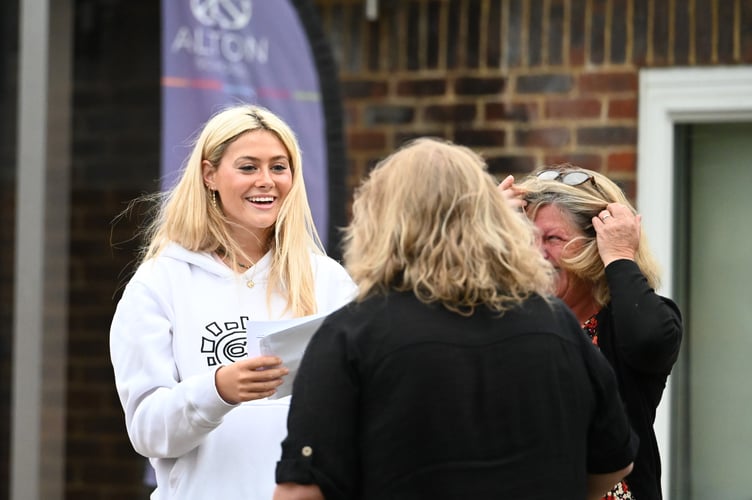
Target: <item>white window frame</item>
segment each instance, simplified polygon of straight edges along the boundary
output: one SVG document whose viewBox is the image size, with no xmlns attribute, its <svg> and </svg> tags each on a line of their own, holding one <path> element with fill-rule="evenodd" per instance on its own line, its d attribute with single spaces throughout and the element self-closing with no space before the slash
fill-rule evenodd
<svg viewBox="0 0 752 500">
<path fill-rule="evenodd" d="M 675 263 L 674 240 L 674 209 L 675 188 L 674 183 L 675 156 L 674 132 L 676 124 L 752 121 L 752 65 L 727 67 L 642 69 L 639 76 L 638 158 L 637 167 L 637 208 L 643 215 L 643 227 L 663 272 L 662 294 L 672 298 Z M 670 500 L 670 444 L 671 386 L 670 380 L 656 417 L 655 427 L 663 464 L 663 483 L 664 499 Z"/>
</svg>

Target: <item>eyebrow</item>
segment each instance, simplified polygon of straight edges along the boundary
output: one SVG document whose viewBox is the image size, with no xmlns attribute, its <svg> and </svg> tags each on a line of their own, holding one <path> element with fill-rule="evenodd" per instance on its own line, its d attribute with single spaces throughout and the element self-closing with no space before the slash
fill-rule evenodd
<svg viewBox="0 0 752 500">
<path fill-rule="evenodd" d="M 235 159 L 236 162 L 241 161 L 251 161 L 260 162 L 261 160 L 262 159 L 256 157 L 250 156 L 241 156 Z M 280 155 L 270 158 L 271 163 L 272 162 L 281 160 L 290 161 L 289 157 L 285 155 Z"/>
</svg>

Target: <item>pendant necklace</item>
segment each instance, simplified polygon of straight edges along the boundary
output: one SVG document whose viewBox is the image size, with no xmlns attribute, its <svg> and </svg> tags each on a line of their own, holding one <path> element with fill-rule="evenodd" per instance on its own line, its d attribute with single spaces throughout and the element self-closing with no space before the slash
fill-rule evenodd
<svg viewBox="0 0 752 500">
<path fill-rule="evenodd" d="M 252 277 L 247 277 L 247 281 L 246 285 L 248 288 L 252 288 L 256 285 L 255 284 L 253 280 Z M 249 265 L 241 263 L 237 263 L 238 266 L 244 269 L 249 270 L 256 264 L 251 264 Z"/>
<path fill-rule="evenodd" d="M 246 279 L 246 286 L 249 288 L 253 288 L 255 285 L 253 278 L 245 275 L 249 271 L 254 267 L 256 263 L 252 261 L 250 264 L 246 264 L 239 262 L 235 261 L 235 265 L 243 270 L 244 275 Z M 224 252 L 220 253 L 220 258 L 229 266 L 231 265 L 232 261 L 228 258 L 228 254 Z M 255 272 L 251 274 L 255 274 Z"/>
</svg>

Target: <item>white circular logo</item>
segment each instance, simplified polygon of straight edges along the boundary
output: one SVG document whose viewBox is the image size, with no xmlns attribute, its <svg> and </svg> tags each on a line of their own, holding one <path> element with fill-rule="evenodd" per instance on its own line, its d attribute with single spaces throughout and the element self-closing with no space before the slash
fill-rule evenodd
<svg viewBox="0 0 752 500">
<path fill-rule="evenodd" d="M 190 7 L 194 17 L 205 26 L 216 27 L 227 30 L 238 30 L 247 26 L 250 21 L 252 13 L 252 4 L 251 0 L 190 0 Z"/>
</svg>

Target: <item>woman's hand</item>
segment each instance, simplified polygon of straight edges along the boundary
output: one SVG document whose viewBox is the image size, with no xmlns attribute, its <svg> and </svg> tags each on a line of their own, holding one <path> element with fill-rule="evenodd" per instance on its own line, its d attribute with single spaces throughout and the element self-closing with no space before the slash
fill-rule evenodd
<svg viewBox="0 0 752 500">
<path fill-rule="evenodd" d="M 511 208 L 522 212 L 528 203 L 523 199 L 525 192 L 514 185 L 515 179 L 513 175 L 508 175 L 498 186 L 497 188 Z"/>
<path fill-rule="evenodd" d="M 592 220 L 593 226 L 596 232 L 598 250 L 605 267 L 615 260 L 624 259 L 633 260 L 639 247 L 641 232 L 641 215 L 635 215 L 625 204 L 611 203 Z"/>
<path fill-rule="evenodd" d="M 242 359 L 231 364 L 220 367 L 215 373 L 215 384 L 220 397 L 229 404 L 237 404 L 242 402 L 266 398 L 274 394 L 277 387 L 283 383 L 282 377 L 288 374 L 289 370 L 281 364 L 282 360 L 275 356 L 258 356 L 258 357 Z"/>
</svg>

